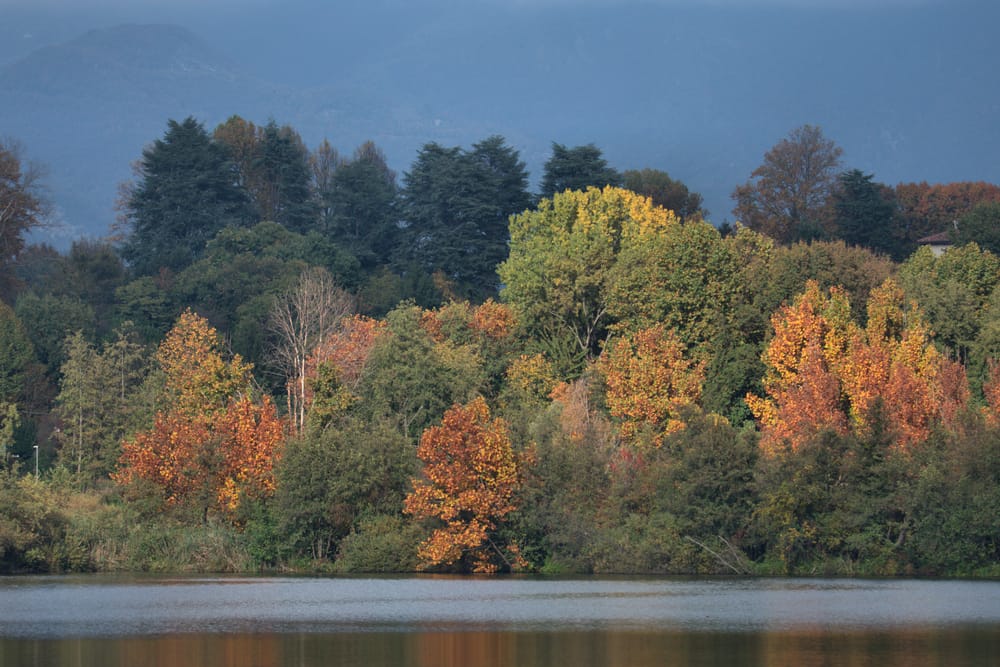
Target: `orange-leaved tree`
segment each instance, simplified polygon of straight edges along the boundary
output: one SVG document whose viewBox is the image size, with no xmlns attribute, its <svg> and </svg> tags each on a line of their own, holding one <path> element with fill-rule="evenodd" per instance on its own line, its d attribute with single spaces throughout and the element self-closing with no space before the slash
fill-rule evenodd
<svg viewBox="0 0 1000 667">
<path fill-rule="evenodd" d="M 705 364 L 687 358 L 684 346 L 675 333 L 660 323 L 616 340 L 606 349 L 600 360 L 599 366 L 605 376 L 607 404 L 610 414 L 622 420 L 621 433 L 625 440 L 634 440 L 645 426 L 653 429 L 652 444 L 660 446 L 664 436 L 684 427 L 678 416 L 684 407 L 695 403 L 700 399 L 705 373 Z"/>
<path fill-rule="evenodd" d="M 426 567 L 459 564 L 478 572 L 493 572 L 504 566 L 509 569 L 524 568 L 526 564 L 515 543 L 498 544 L 496 530 L 504 518 L 516 509 L 515 494 L 521 483 L 522 457 L 513 451 L 505 420 L 491 417 L 489 408 L 481 396 L 466 405 L 455 405 L 444 414 L 440 425 L 431 426 L 423 432 L 417 452 L 424 465 L 424 477 L 413 480 L 414 490 L 405 498 L 404 511 L 419 518 L 435 518 L 443 522 L 419 547 L 418 554 Z"/>
<path fill-rule="evenodd" d="M 243 499 L 267 496 L 274 490 L 272 467 L 284 440 L 283 426 L 270 399 L 258 402 L 251 400 L 250 367 L 236 354 L 230 361 L 223 358 L 217 332 L 202 318 L 188 311 L 181 316 L 160 347 L 156 356 L 165 375 L 164 404 L 169 407 L 158 412 L 150 429 L 140 432 L 122 444 L 122 453 L 114 479 L 127 485 L 142 479 L 158 487 L 167 506 L 182 506 L 199 511 L 204 519 L 213 508 L 231 517 Z"/>
<path fill-rule="evenodd" d="M 905 448 L 926 438 L 935 424 L 952 422 L 968 400 L 968 387 L 962 366 L 942 356 L 932 345 L 930 333 L 917 308 L 904 309 L 903 292 L 891 278 L 873 290 L 868 302 L 867 327 L 861 328 L 850 320 L 850 305 L 843 291 L 835 287 L 825 296 L 813 280 L 791 305 L 783 307 L 771 318 L 775 333 L 763 356 L 768 369 L 763 383 L 768 397 L 747 396 L 747 402 L 761 425 L 761 449 L 773 454 L 786 444 L 794 450 L 823 430 L 865 432 L 877 403 L 892 432 L 897 446 Z"/>
<path fill-rule="evenodd" d="M 360 383 L 371 352 L 381 338 L 389 334 L 386 322 L 361 315 L 353 315 L 342 319 L 337 329 L 327 335 L 306 360 L 304 373 L 306 390 L 303 396 L 304 413 L 309 423 L 320 424 L 326 423 L 342 414 L 344 410 L 357 401 L 356 391 Z"/>
</svg>

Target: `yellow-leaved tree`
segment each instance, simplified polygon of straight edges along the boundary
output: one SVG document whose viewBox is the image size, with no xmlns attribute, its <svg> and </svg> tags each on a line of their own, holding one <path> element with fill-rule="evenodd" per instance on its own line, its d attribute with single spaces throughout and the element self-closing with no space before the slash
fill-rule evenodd
<svg viewBox="0 0 1000 667">
<path fill-rule="evenodd" d="M 455 405 L 445 413 L 440 424 L 428 428 L 423 432 L 417 452 L 424 465 L 424 476 L 413 481 L 413 491 L 405 500 L 404 511 L 419 518 L 435 518 L 443 522 L 417 550 L 425 567 L 460 564 L 477 572 L 494 572 L 501 568 L 522 569 L 527 565 L 514 542 L 498 543 L 497 527 L 516 508 L 514 495 L 521 483 L 522 457 L 513 451 L 506 422 L 499 418 L 491 418 L 490 411 L 482 396 L 465 405 Z"/>
<path fill-rule="evenodd" d="M 165 504 L 197 512 L 204 521 L 212 509 L 232 518 L 243 499 L 268 496 L 274 489 L 272 467 L 284 441 L 284 429 L 273 404 L 268 398 L 258 401 L 252 399 L 249 365 L 237 355 L 228 360 L 223 357 L 217 333 L 204 318 L 186 310 L 158 348 L 157 359 L 165 376 L 164 409 L 157 413 L 151 428 L 136 434 L 122 444 L 122 453 L 114 479 L 125 486 L 143 479 L 158 489 Z"/>
</svg>

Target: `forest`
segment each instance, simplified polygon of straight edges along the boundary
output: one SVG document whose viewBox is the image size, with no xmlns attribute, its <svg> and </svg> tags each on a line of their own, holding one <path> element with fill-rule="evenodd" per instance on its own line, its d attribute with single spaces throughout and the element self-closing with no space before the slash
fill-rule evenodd
<svg viewBox="0 0 1000 667">
<path fill-rule="evenodd" d="M 660 169 L 613 169 L 596 146 L 554 144 L 535 193 L 520 154 L 497 135 L 467 147 L 426 144 L 401 177 L 371 141 L 344 155 L 326 141 L 309 149 L 294 128 L 232 117 L 210 131 L 193 118 L 174 121 L 137 156 L 131 181 L 121 185 L 114 234 L 103 240 L 76 240 L 66 252 L 25 240 L 47 217 L 43 171 L 14 140 L 0 149 L 0 572 L 137 571 L 172 572 L 313 572 L 598 573 L 1000 576 L 1000 186 L 981 182 L 883 184 L 842 162 L 842 150 L 815 125 L 793 129 L 732 192 L 734 224 L 713 225 L 699 195 Z"/>
</svg>

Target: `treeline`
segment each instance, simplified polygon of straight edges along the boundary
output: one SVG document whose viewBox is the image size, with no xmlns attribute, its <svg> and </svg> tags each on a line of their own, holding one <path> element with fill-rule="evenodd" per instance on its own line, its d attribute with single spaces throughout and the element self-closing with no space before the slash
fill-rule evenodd
<svg viewBox="0 0 1000 667">
<path fill-rule="evenodd" d="M 996 575 L 1000 544 L 1000 261 L 993 252 L 1000 187 L 984 184 L 883 186 L 858 170 L 842 170 L 839 149 L 809 125 L 792 132 L 733 194 L 741 224 L 718 229 L 705 221 L 700 197 L 662 171 L 611 169 L 595 146 L 554 146 L 536 195 L 517 152 L 496 136 L 465 148 L 425 145 L 400 184 L 378 148 L 369 142 L 344 159 L 327 141 L 309 151 L 293 129 L 232 118 L 209 133 L 193 119 L 177 122 L 143 152 L 133 181 L 122 188 L 119 236 L 111 242 L 77 241 L 66 254 L 22 242 L 45 208 L 16 150 L 4 146 L 10 177 L 0 197 L 24 214 L 3 228 L 11 251 L 3 268 L 5 304 L 0 304 L 0 436 L 4 442 L 0 508 L 0 567 L 5 570 L 248 570 L 285 567 L 342 571 L 688 572 Z M 955 245 L 939 256 L 916 240 L 946 230 Z"/>
</svg>

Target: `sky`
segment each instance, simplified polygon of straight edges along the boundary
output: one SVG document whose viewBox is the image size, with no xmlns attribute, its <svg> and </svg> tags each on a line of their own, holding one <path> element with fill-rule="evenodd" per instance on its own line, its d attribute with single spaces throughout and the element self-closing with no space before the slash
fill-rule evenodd
<svg viewBox="0 0 1000 667">
<path fill-rule="evenodd" d="M 520 151 L 536 179 L 552 142 L 597 144 L 617 169 L 659 167 L 704 193 L 716 223 L 730 216 L 732 188 L 747 178 L 767 149 L 799 124 L 818 124 L 845 149 L 846 161 L 886 182 L 978 179 L 1000 181 L 999 168 L 982 157 L 1000 153 L 1000 94 L 994 80 L 1000 49 L 992 31 L 1000 21 L 1000 0 L 388 0 L 0 0 L 0 66 L 11 63 L 43 45 L 71 41 L 87 30 L 125 23 L 173 23 L 187 28 L 255 77 L 312 91 L 306 102 L 322 113 L 341 106 L 360 86 L 381 102 L 388 117 L 432 121 L 426 133 L 384 138 L 398 142 L 387 153 L 394 170 L 405 172 L 422 140 L 467 145 L 492 133 L 503 134 Z M 276 118 L 299 127 L 310 145 L 327 136 L 342 152 L 351 152 L 361 138 L 315 116 Z M 165 117 L 146 120 L 136 142 L 153 140 Z M 139 153 L 141 143 L 126 149 L 120 168 Z M 43 161 L 62 160 L 55 148 Z M 637 17 L 638 25 L 622 22 L 620 16 Z"/>
</svg>

